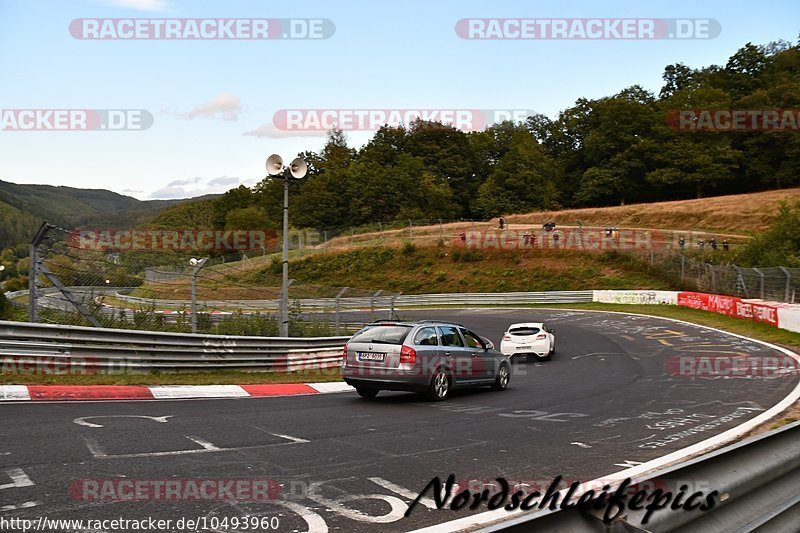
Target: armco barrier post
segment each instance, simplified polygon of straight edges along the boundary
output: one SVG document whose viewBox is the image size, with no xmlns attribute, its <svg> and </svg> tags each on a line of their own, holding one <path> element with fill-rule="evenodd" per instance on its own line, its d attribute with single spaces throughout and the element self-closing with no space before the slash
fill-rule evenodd
<svg viewBox="0 0 800 533">
<path fill-rule="evenodd" d="M 395 303 L 397 299 L 402 293 L 402 292 L 392 296 L 390 302 L 390 309 L 388 319 L 391 320 L 394 318 L 395 313 L 394 308 L 395 310 Z"/>
<path fill-rule="evenodd" d="M 343 287 L 335 297 L 335 334 L 338 336 L 340 333 L 340 299 L 349 289 L 349 287 Z"/>
<path fill-rule="evenodd" d="M 375 303 L 375 298 L 380 295 L 383 291 L 382 290 L 378 290 L 371 296 L 370 303 L 370 320 L 373 320 L 374 311 Z"/>
</svg>

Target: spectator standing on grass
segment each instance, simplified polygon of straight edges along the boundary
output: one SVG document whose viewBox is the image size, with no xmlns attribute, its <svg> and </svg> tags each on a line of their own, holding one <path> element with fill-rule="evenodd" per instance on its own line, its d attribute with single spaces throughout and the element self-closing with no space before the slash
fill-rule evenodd
<svg viewBox="0 0 800 533">
<path fill-rule="evenodd" d="M 704 250 L 705 244 L 704 240 L 700 240 L 699 239 L 698 246 L 700 250 Z"/>
<path fill-rule="evenodd" d="M 713 237 L 709 240 L 709 244 L 713 251 L 717 250 L 717 243 L 715 238 Z"/>
<path fill-rule="evenodd" d="M 683 250 L 685 247 L 685 238 L 682 236 L 681 236 L 678 241 L 679 249 Z"/>
<path fill-rule="evenodd" d="M 503 216 L 500 216 L 499 219 L 499 229 L 502 230 L 505 228 L 505 220 Z"/>
<path fill-rule="evenodd" d="M 729 250 L 729 243 L 727 240 L 723 240 L 722 243 L 722 247 L 724 252 L 730 251 Z"/>
</svg>

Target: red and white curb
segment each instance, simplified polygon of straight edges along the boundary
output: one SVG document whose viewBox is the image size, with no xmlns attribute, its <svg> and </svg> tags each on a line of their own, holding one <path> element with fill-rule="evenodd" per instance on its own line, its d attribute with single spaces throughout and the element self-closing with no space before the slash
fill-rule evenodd
<svg viewBox="0 0 800 533">
<path fill-rule="evenodd" d="M 143 400 L 166 399 L 217 398 L 233 398 L 302 395 L 333 393 L 356 390 L 343 382 L 321 383 L 269 384 L 235 385 L 165 385 L 155 386 L 133 385 L 18 385 L 0 385 L 0 402 L 4 401 L 103 400 Z"/>
</svg>

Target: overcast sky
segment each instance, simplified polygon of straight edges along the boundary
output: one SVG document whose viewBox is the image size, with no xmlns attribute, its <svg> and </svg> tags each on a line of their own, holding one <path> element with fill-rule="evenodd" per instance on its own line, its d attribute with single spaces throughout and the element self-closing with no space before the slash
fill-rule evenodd
<svg viewBox="0 0 800 533">
<path fill-rule="evenodd" d="M 693 67 L 723 63 L 748 40 L 758 45 L 780 39 L 796 42 L 800 29 L 800 2 L 688 1 L 620 2 L 419 0 L 400 2 L 351 1 L 147 0 L 0 0 L 0 63 L 4 75 L 0 90 L 0 180 L 108 189 L 142 199 L 186 197 L 224 191 L 241 183 L 252 185 L 265 175 L 264 161 L 271 152 L 290 160 L 303 150 L 320 150 L 325 134 L 313 124 L 314 112 L 304 111 L 302 126 L 312 131 L 287 130 L 279 118 L 298 110 L 329 110 L 342 120 L 360 111 L 423 110 L 532 110 L 553 117 L 580 97 L 604 97 L 636 83 L 657 94 L 664 65 L 681 62 Z M 696 39 L 465 39 L 456 26 L 459 20 L 472 17 L 519 19 L 714 19 L 722 29 L 716 37 Z M 186 19 L 237 19 L 308 19 L 289 30 L 284 23 L 270 22 L 269 30 L 290 37 L 308 32 L 320 38 L 260 39 L 256 25 L 232 30 L 251 39 L 124 39 L 129 19 L 183 19 L 180 36 L 192 36 Z M 55 116 L 41 117 L 46 110 L 83 110 L 109 121 L 103 110 L 128 110 L 134 130 L 84 130 L 79 116 L 73 118 L 73 131 L 25 131 L 10 129 L 8 124 L 21 123 L 23 115 L 11 110 L 38 110 L 43 124 L 54 124 Z M 346 133 L 351 145 L 359 146 L 372 135 L 365 129 Z M 112 26 L 95 26 L 74 19 L 117 19 Z M 514 37 L 514 26 L 505 26 L 503 37 Z M 149 124 L 148 129 L 136 129 L 135 120 Z M 140 29 L 139 37 L 154 35 L 151 30 Z"/>
</svg>

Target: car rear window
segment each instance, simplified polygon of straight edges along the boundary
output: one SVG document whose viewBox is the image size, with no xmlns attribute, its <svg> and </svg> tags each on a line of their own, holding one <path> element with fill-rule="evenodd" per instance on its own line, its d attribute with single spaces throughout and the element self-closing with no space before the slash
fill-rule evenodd
<svg viewBox="0 0 800 533">
<path fill-rule="evenodd" d="M 370 342 L 388 344 L 402 344 L 412 327 L 404 325 L 377 325 L 366 327 L 354 335 L 349 342 L 362 342 L 366 343 Z"/>
<path fill-rule="evenodd" d="M 509 331 L 511 335 L 518 336 L 525 336 L 534 335 L 540 332 L 540 328 L 532 327 L 523 327 L 519 328 L 514 328 Z"/>
</svg>

